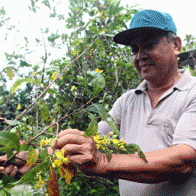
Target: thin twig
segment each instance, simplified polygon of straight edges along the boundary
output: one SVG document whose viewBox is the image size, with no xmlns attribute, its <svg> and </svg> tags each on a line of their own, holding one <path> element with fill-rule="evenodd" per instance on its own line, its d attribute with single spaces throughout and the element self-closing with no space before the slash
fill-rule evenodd
<svg viewBox="0 0 196 196">
<path fill-rule="evenodd" d="M 56 136 L 59 132 L 59 123 L 58 122 L 54 123 L 57 125 Z"/>
<path fill-rule="evenodd" d="M 40 133 L 36 136 L 32 138 L 31 139 L 27 144 L 28 145 L 30 145 L 32 141 L 33 141 L 41 135 L 45 133 L 48 129 L 56 124 L 57 124 L 58 127 L 58 123 L 69 116 L 74 114 L 88 105 L 92 102 L 95 97 L 93 98 L 92 98 L 85 104 L 73 112 L 69 114 L 66 115 L 56 122 L 52 124 L 48 127 L 45 129 Z M 6 162 L 7 162 L 13 159 L 14 157 L 15 159 L 15 156 L 20 152 L 15 152 L 17 153 L 13 153 L 15 154 L 11 156 Z"/>
<path fill-rule="evenodd" d="M 62 75 L 71 64 L 72 64 L 83 55 L 86 51 L 90 49 L 94 43 L 98 40 L 100 36 L 98 35 L 96 39 L 92 42 L 92 44 L 88 47 L 77 57 L 70 63 L 66 66 L 64 68 L 58 75 L 44 90 L 37 98 L 36 101 L 31 104 L 18 116 L 17 115 L 16 120 L 20 119 L 27 111 L 35 105 L 35 102 L 37 102 L 46 92 L 54 83 L 60 79 Z M 12 126 L 10 125 L 6 127 L 3 131 L 6 131 Z"/>
</svg>

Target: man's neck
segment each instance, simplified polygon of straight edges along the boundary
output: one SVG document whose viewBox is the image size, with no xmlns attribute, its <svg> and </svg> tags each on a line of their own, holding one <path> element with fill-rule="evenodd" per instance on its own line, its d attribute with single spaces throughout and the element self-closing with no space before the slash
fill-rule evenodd
<svg viewBox="0 0 196 196">
<path fill-rule="evenodd" d="M 147 81 L 147 92 L 150 93 L 163 93 L 165 92 L 173 86 L 180 78 L 182 74 L 178 72 L 176 75 L 177 76 L 171 77 L 173 78 L 169 80 L 164 84 L 162 85 L 158 85 L 151 83 Z"/>
</svg>

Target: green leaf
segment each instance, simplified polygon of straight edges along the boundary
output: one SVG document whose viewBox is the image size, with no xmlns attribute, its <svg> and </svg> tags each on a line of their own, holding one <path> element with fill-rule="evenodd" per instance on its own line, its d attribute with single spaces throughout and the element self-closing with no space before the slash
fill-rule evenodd
<svg viewBox="0 0 196 196">
<path fill-rule="evenodd" d="M 98 32 L 97 28 L 94 26 L 89 26 L 89 30 L 93 33 L 97 34 Z"/>
<path fill-rule="evenodd" d="M 10 79 L 11 81 L 13 77 L 13 72 L 11 68 L 9 67 L 7 67 L 7 73 Z"/>
<path fill-rule="evenodd" d="M 28 145 L 25 143 L 24 143 L 20 145 L 19 151 L 27 151 L 28 149 Z"/>
<path fill-rule="evenodd" d="M 11 196 L 11 194 L 7 191 L 4 189 L 3 189 L 5 193 L 6 196 Z"/>
<path fill-rule="evenodd" d="M 7 158 L 10 158 L 14 153 L 12 149 L 10 148 L 6 150 L 5 151 L 7 155 Z"/>
<path fill-rule="evenodd" d="M 46 92 L 46 93 L 55 94 L 59 95 L 60 96 L 58 92 L 56 90 L 52 89 L 48 89 Z"/>
<path fill-rule="evenodd" d="M 134 144 L 125 144 L 125 146 L 124 146 L 126 150 L 129 154 L 135 154 L 133 153 L 138 152 L 138 156 L 141 158 L 145 158 L 146 159 L 145 155 L 144 154 L 138 145 Z"/>
<path fill-rule="evenodd" d="M 17 137 L 17 134 L 9 132 L 3 131 L 5 132 L 0 132 L 0 145 L 2 145 L 9 148 L 14 148 L 18 151 L 20 147 L 18 135 Z"/>
<path fill-rule="evenodd" d="M 50 116 L 48 108 L 47 109 L 46 105 L 44 101 L 41 105 L 41 108 L 40 115 L 44 120 L 48 120 L 48 119 Z"/>
<path fill-rule="evenodd" d="M 107 122 L 118 137 L 120 137 L 120 134 L 118 129 L 115 124 L 114 120 L 112 118 L 102 106 L 103 105 L 97 104 L 93 104 L 89 106 L 88 106 L 86 110 L 90 112 L 94 112 L 99 114 L 101 116 L 102 120 Z"/>
<path fill-rule="evenodd" d="M 4 122 L 12 126 L 19 125 L 23 125 L 23 123 L 19 122 L 21 121 L 13 120 L 14 121 L 10 120 L 5 120 Z"/>
<path fill-rule="evenodd" d="M 41 85 L 41 81 L 40 80 L 36 80 L 32 78 L 22 78 L 24 79 L 20 79 L 15 82 L 11 88 L 11 93 L 13 94 L 21 84 L 25 82 L 34 83 L 38 85 Z"/>
<path fill-rule="evenodd" d="M 9 158 L 14 154 L 13 149 L 13 147 L 0 147 L 0 152 L 5 152 L 7 154 L 7 158 Z M 8 162 L 14 162 L 14 159 L 13 159 Z"/>
<path fill-rule="evenodd" d="M 105 86 L 105 80 L 103 76 L 99 73 L 95 71 L 90 71 L 90 72 L 88 71 L 87 73 L 94 77 L 94 78 L 91 83 L 92 83 L 93 87 L 93 97 L 95 97 Z"/>
<path fill-rule="evenodd" d="M 35 14 L 36 12 L 36 10 L 34 6 L 32 9 Z"/>
<path fill-rule="evenodd" d="M 47 147 L 44 147 L 43 150 L 39 149 L 39 156 L 41 160 L 42 158 L 42 161 L 45 161 L 46 160 L 48 156 L 48 152 Z"/>
<path fill-rule="evenodd" d="M 105 147 L 106 152 L 108 155 L 110 160 L 111 160 L 113 151 L 111 150 L 106 146 Z"/>
<path fill-rule="evenodd" d="M 29 166 L 33 166 L 37 160 L 38 158 L 38 156 L 35 150 L 32 146 L 30 146 L 27 156 L 27 164 L 25 165 Z"/>
<path fill-rule="evenodd" d="M 24 175 L 22 177 L 19 181 L 12 183 L 8 183 L 11 185 L 17 185 L 23 183 L 23 182 L 32 181 L 38 172 L 46 168 L 47 168 L 47 167 L 49 164 L 49 160 L 45 161 L 34 167 L 30 170 Z"/>
<path fill-rule="evenodd" d="M 91 137 L 97 135 L 98 131 L 98 125 L 97 121 L 94 116 L 90 114 L 91 121 L 89 126 L 83 135 L 84 136 Z"/>
</svg>

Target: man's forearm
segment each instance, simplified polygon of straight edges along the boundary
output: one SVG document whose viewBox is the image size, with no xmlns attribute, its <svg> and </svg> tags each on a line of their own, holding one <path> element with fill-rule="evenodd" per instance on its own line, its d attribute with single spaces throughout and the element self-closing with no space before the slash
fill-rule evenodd
<svg viewBox="0 0 196 196">
<path fill-rule="evenodd" d="M 111 160 L 105 164 L 107 176 L 112 176 L 119 179 L 123 179 L 137 182 L 146 183 L 158 183 L 166 181 L 169 181 L 178 176 L 181 176 L 187 173 L 191 173 L 193 165 L 191 165 L 191 159 L 196 155 L 193 148 L 193 152 L 190 146 L 189 148 L 183 146 L 182 148 L 176 147 L 169 148 L 167 149 L 150 152 L 145 153 L 147 160 L 140 158 L 136 155 L 118 154 L 113 154 Z M 181 153 L 188 154 L 181 157 Z"/>
</svg>

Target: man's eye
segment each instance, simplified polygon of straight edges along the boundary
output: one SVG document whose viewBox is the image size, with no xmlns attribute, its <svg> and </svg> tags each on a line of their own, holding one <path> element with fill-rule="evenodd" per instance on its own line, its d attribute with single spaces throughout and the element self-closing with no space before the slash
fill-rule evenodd
<svg viewBox="0 0 196 196">
<path fill-rule="evenodd" d="M 144 44 L 143 47 L 145 49 L 152 49 L 153 47 L 156 43 L 147 43 L 149 44 Z"/>
</svg>

